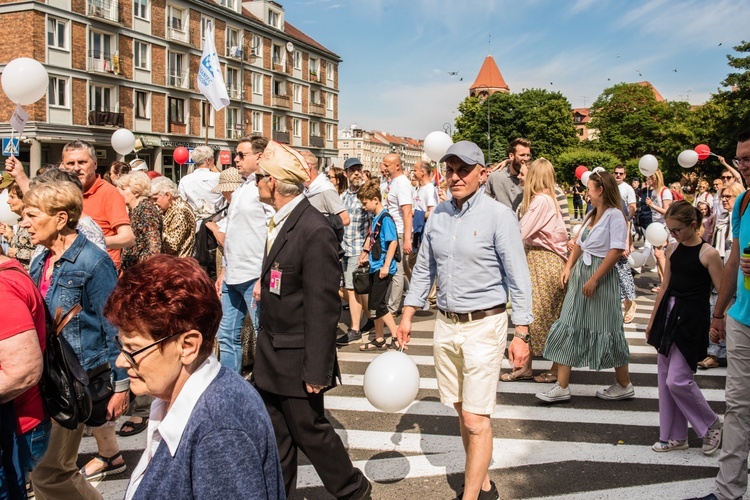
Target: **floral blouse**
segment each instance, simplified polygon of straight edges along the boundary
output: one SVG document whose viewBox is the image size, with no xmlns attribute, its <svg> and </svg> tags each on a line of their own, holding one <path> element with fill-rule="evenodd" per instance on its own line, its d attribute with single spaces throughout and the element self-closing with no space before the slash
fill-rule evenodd
<svg viewBox="0 0 750 500">
<path fill-rule="evenodd" d="M 31 243 L 30 237 L 26 229 L 19 227 L 9 242 L 9 249 L 15 249 L 15 257 L 22 265 L 28 271 L 32 256 L 35 249 L 35 245 Z"/>
<path fill-rule="evenodd" d="M 162 214 L 158 207 L 151 201 L 147 199 L 142 199 L 134 209 L 130 210 L 131 227 L 135 237 L 135 244 L 131 247 L 123 249 L 122 254 L 122 270 L 126 269 L 142 261 L 155 254 L 162 252 Z"/>
<path fill-rule="evenodd" d="M 173 200 L 172 205 L 166 210 L 163 216 L 163 231 L 162 236 L 164 253 L 181 257 L 192 257 L 194 250 L 196 221 L 192 210 L 188 204 L 178 197 Z"/>
</svg>

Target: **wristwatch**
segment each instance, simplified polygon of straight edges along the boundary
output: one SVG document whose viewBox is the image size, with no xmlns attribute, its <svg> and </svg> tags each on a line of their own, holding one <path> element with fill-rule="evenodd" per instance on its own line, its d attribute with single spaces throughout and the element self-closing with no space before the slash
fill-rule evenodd
<svg viewBox="0 0 750 500">
<path fill-rule="evenodd" d="M 528 332 L 524 334 L 518 332 L 514 332 L 514 337 L 521 339 L 524 343 L 529 343 L 531 338 L 530 334 Z"/>
</svg>

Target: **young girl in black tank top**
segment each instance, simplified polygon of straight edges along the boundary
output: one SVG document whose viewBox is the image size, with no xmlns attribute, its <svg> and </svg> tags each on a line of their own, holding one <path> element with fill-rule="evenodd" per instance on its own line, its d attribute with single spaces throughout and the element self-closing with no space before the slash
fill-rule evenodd
<svg viewBox="0 0 750 500">
<path fill-rule="evenodd" d="M 724 265 L 718 253 L 712 246 L 704 243 L 698 233 L 702 218 L 701 212 L 684 200 L 671 204 L 665 215 L 666 227 L 678 243 L 668 248 L 663 284 L 657 296 L 649 324 L 645 331 L 647 342 L 658 350 L 658 371 L 660 438 L 651 448 L 657 452 L 687 449 L 688 422 L 703 441 L 702 452 L 710 456 L 718 449 L 721 441 L 722 422 L 719 416 L 711 409 L 694 380 L 697 363 L 705 357 L 708 344 L 710 286 L 712 282 L 718 289 Z"/>
</svg>

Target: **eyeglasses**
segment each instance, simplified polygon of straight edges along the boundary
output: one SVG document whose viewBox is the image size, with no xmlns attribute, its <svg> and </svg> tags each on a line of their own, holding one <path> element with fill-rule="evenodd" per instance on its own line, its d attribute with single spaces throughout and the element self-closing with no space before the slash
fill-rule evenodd
<svg viewBox="0 0 750 500">
<path fill-rule="evenodd" d="M 155 346 L 171 338 L 185 332 L 178 332 L 173 334 L 172 334 L 144 347 L 132 352 L 125 350 L 118 335 L 114 337 L 115 344 L 118 349 L 132 366 L 136 366 L 137 362 L 134 358 L 138 355 Z"/>
<path fill-rule="evenodd" d="M 722 179 L 726 180 L 730 180 L 734 179 L 734 177 L 730 175 L 728 176 L 721 176 Z"/>
<path fill-rule="evenodd" d="M 733 164 L 737 167 L 738 167 L 743 164 L 746 165 L 750 165 L 750 157 L 735 157 L 733 160 Z"/>
<path fill-rule="evenodd" d="M 255 176 L 256 184 L 263 180 L 265 178 L 270 177 L 270 174 L 267 174 L 255 173 Z"/>
<path fill-rule="evenodd" d="M 244 160 L 245 155 L 249 155 L 249 153 L 244 153 L 240 151 L 235 151 L 234 154 L 235 157 L 239 157 L 240 160 Z"/>
<path fill-rule="evenodd" d="M 669 232 L 672 236 L 676 236 L 683 230 L 687 227 L 687 225 L 680 228 L 676 228 L 672 229 L 667 228 Z"/>
</svg>

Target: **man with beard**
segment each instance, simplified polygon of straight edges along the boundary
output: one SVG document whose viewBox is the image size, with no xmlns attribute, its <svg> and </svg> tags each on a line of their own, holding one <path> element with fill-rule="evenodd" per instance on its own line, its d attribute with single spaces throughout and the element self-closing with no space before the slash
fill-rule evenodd
<svg viewBox="0 0 750 500">
<path fill-rule="evenodd" d="M 531 144 L 529 140 L 524 138 L 517 138 L 511 142 L 508 148 L 509 161 L 506 168 L 499 169 L 491 173 L 488 178 L 485 189 L 487 195 L 509 207 L 515 212 L 523 199 L 523 188 L 519 175 L 522 171 L 522 169 L 531 158 L 530 148 Z"/>
</svg>

